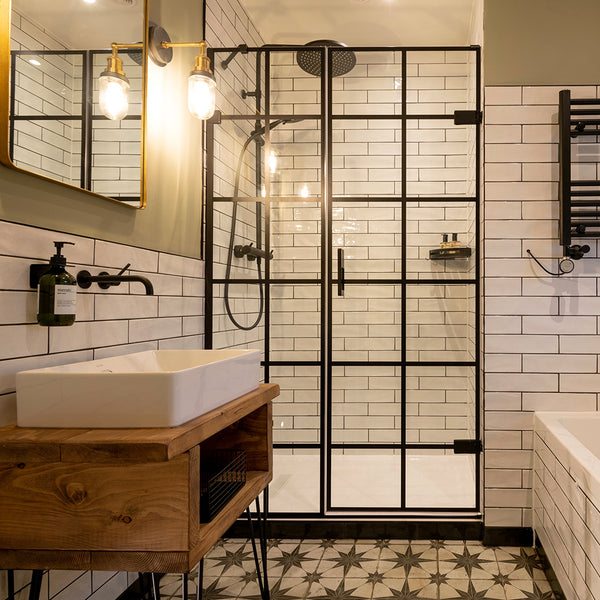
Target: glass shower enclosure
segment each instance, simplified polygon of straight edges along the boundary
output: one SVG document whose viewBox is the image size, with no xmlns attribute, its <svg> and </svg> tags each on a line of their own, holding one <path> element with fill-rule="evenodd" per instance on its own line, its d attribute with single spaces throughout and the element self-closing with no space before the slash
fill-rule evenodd
<svg viewBox="0 0 600 600">
<path fill-rule="evenodd" d="M 330 42 L 322 45 L 214 49 L 213 54 L 221 110 L 207 125 L 206 300 L 206 348 L 240 347 L 261 349 L 264 381 L 279 383 L 282 394 L 274 401 L 274 480 L 270 487 L 269 514 L 281 518 L 478 517 L 480 512 L 479 238 L 481 96 L 479 47 L 349 48 Z"/>
</svg>

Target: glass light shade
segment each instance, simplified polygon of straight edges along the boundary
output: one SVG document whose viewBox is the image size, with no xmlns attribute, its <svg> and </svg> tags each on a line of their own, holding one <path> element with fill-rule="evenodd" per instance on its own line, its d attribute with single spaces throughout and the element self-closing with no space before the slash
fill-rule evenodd
<svg viewBox="0 0 600 600">
<path fill-rule="evenodd" d="M 216 92 L 216 82 L 211 76 L 202 74 L 202 72 L 192 72 L 188 79 L 188 108 L 191 114 L 196 118 L 203 120 L 210 119 L 213 115 L 215 110 Z"/>
<path fill-rule="evenodd" d="M 108 118 L 112 120 L 118 120 L 122 119 L 127 115 L 129 103 L 128 98 L 130 86 L 129 81 L 124 76 L 117 76 L 104 72 L 99 79 L 99 103 L 101 112 Z"/>
</svg>

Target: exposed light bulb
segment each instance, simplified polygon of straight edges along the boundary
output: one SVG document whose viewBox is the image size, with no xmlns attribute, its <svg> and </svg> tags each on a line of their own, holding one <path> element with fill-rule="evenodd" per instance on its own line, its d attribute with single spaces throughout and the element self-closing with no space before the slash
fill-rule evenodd
<svg viewBox="0 0 600 600">
<path fill-rule="evenodd" d="M 96 0 L 83 0 L 84 3 L 91 4 L 95 4 L 96 2 Z"/>
<path fill-rule="evenodd" d="M 129 103 L 128 100 L 130 86 L 129 81 L 125 77 L 104 72 L 99 80 L 99 103 L 101 112 L 108 118 L 112 120 L 118 120 L 122 119 L 127 115 Z"/>
<path fill-rule="evenodd" d="M 274 151 L 270 151 L 269 157 L 268 158 L 268 162 L 269 170 L 271 174 L 275 174 L 277 170 L 277 163 L 278 161 L 276 153 Z"/>
<path fill-rule="evenodd" d="M 188 108 L 191 114 L 195 117 L 202 120 L 210 119 L 213 115 L 215 111 L 216 95 L 216 84 L 215 79 L 210 68 L 210 60 L 207 56 L 207 45 L 205 41 L 199 42 L 200 52 L 195 58 L 195 65 L 188 79 Z"/>
<path fill-rule="evenodd" d="M 188 109 L 193 116 L 199 119 L 205 120 L 211 118 L 215 112 L 216 90 L 216 84 L 213 78 L 197 72 L 192 72 L 188 79 Z"/>
<path fill-rule="evenodd" d="M 300 192 L 300 196 L 304 198 L 307 198 L 309 195 L 309 193 L 307 185 L 304 185 L 301 190 Z"/>
</svg>

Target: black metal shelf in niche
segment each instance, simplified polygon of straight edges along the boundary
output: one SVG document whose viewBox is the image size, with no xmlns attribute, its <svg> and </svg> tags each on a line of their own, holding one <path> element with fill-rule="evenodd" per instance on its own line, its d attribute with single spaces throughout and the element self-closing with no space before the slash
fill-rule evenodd
<svg viewBox="0 0 600 600">
<path fill-rule="evenodd" d="M 572 238 L 600 238 L 600 179 L 572 179 L 573 155 L 572 143 L 581 137 L 594 137 L 593 143 L 600 143 L 600 99 L 586 98 L 579 99 L 571 98 L 571 91 L 566 89 L 559 92 L 559 200 L 560 207 L 559 224 L 559 240 L 564 249 L 564 256 L 580 258 L 589 250 L 589 246 L 572 245 Z M 587 106 L 591 108 L 572 108 L 578 106 Z M 598 166 L 596 162 L 596 176 Z"/>
<path fill-rule="evenodd" d="M 450 513 L 464 514 L 466 518 L 478 518 L 481 507 L 481 454 L 478 448 L 481 437 L 480 395 L 480 212 L 481 72 L 479 47 L 433 47 L 317 48 L 321 58 L 320 96 L 310 110 L 319 103 L 321 112 L 308 115 L 274 114 L 271 96 L 271 59 L 279 52 L 297 51 L 302 45 L 249 48 L 249 53 L 256 53 L 257 91 L 253 107 L 259 114 L 225 115 L 207 124 L 206 348 L 213 346 L 216 305 L 223 300 L 215 296 L 216 287 L 226 283 L 226 278 L 214 276 L 219 247 L 215 247 L 215 207 L 227 215 L 226 203 L 260 204 L 265 218 L 263 248 L 268 253 L 272 250 L 269 236 L 271 211 L 281 202 L 313 203 L 320 212 L 320 251 L 316 259 L 321 266 L 320 276 L 303 279 L 293 272 L 291 278 L 273 277 L 274 263 L 267 262 L 264 276 L 231 278 L 229 284 L 251 285 L 264 284 L 269 291 L 273 285 L 319 286 L 320 294 L 315 294 L 320 304 L 318 361 L 272 360 L 272 321 L 264 319 L 264 378 L 278 382 L 273 371 L 276 367 L 312 366 L 321 388 L 314 390 L 314 400 L 319 403 L 319 432 L 314 443 L 274 443 L 275 448 L 319 451 L 321 497 L 318 518 L 341 518 L 339 511 L 366 513 L 373 519 L 384 512 L 393 514 L 397 518 L 412 518 L 413 512 L 438 513 L 443 519 Z M 403 246 L 396 261 L 397 274 L 392 271 L 380 279 L 366 278 L 361 270 L 354 279 L 347 267 L 343 278 L 347 290 L 370 286 L 397 286 L 401 344 L 397 352 L 398 361 L 369 360 L 365 361 L 335 360 L 334 343 L 333 304 L 339 277 L 334 269 L 337 246 L 333 246 L 333 210 L 344 204 L 352 205 L 376 203 L 397 208 L 398 231 L 396 244 Z M 406 463 L 411 451 L 425 450 L 452 453 L 455 444 L 411 444 L 407 435 L 407 374 L 423 367 L 463 368 L 469 372 L 465 399 L 473 416 L 465 430 L 473 428 L 476 438 L 473 442 L 474 486 L 474 506 L 454 507 L 412 508 L 407 504 L 406 485 Z M 320 187 L 315 185 L 315 196 L 273 196 L 270 187 L 272 176 L 264 168 L 264 157 L 273 139 L 273 128 L 264 126 L 263 143 L 255 149 L 256 180 L 249 184 L 257 189 L 246 197 L 216 196 L 218 190 L 214 153 L 217 128 L 246 121 L 249 129 L 284 119 L 295 119 L 299 117 L 311 124 L 320 132 L 313 137 L 318 146 Z M 332 404 L 334 368 L 396 367 L 401 374 L 398 384 L 401 426 L 398 430 L 399 441 L 394 444 L 340 444 L 333 441 Z M 406 348 L 407 330 L 407 302 L 413 289 L 426 285 L 465 286 L 472 303 L 473 360 L 415 361 Z M 393 195 L 334 195 L 332 169 L 334 157 L 333 133 L 342 121 L 376 120 L 381 127 L 388 120 L 399 133 L 396 158 L 397 186 Z M 408 195 L 407 134 L 419 120 L 440 120 L 444 129 L 471 128 L 474 181 L 464 196 L 455 194 L 461 188 L 448 188 L 449 195 Z M 426 207 L 434 203 L 447 204 L 449 209 L 464 204 L 473 223 L 473 257 L 461 280 L 453 272 L 434 272 L 420 279 L 410 271 L 412 258 L 407 255 L 407 228 L 411 209 L 421 204 Z M 348 51 L 397 52 L 398 88 L 397 114 L 366 114 L 362 108 L 360 114 L 344 115 L 333 112 L 335 100 L 332 71 L 334 53 Z M 401 501 L 398 506 L 385 508 L 332 506 L 331 453 L 344 449 L 357 451 L 370 449 L 397 450 L 402 460 Z M 464 107 L 473 109 L 434 114 L 425 106 L 422 114 L 411 114 L 416 105 L 407 103 L 408 55 L 412 50 L 437 52 L 458 50 L 469 53 L 472 58 L 473 102 Z M 265 300 L 266 315 L 271 315 L 272 295 Z M 215 56 L 233 49 L 213 49 Z M 284 513 L 290 518 L 295 518 L 294 513 Z"/>
<path fill-rule="evenodd" d="M 12 161 L 15 154 L 15 126 L 18 121 L 52 121 L 57 122 L 66 121 L 78 123 L 81 130 L 79 178 L 79 187 L 89 191 L 93 191 L 93 155 L 94 151 L 93 126 L 95 121 L 109 121 L 104 115 L 93 115 L 93 81 L 94 57 L 99 55 L 106 56 L 111 54 L 111 50 L 12 50 L 10 68 L 9 147 L 9 155 Z M 81 64 L 75 67 L 80 70 L 81 75 L 80 110 L 78 114 L 42 114 L 28 113 L 16 114 L 17 67 L 17 59 L 23 56 L 64 56 L 81 56 Z M 119 195 L 112 198 L 124 202 L 139 202 L 141 196 Z M 122 120 L 141 122 L 141 115 L 128 114 Z M 122 54 L 129 54 L 126 50 Z"/>
</svg>

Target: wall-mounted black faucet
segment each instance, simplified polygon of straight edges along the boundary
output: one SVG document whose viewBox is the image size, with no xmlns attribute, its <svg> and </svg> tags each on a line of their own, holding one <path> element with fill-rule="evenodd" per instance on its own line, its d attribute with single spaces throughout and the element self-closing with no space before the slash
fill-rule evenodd
<svg viewBox="0 0 600 600">
<path fill-rule="evenodd" d="M 79 271 L 77 275 L 77 284 L 84 289 L 89 288 L 93 282 L 97 282 L 102 289 L 107 289 L 112 286 L 118 286 L 122 282 L 139 282 L 143 284 L 146 291 L 146 295 L 154 295 L 153 284 L 145 277 L 137 275 L 122 275 L 130 267 L 129 263 L 118 273 L 112 275 L 106 272 L 102 272 L 95 276 L 93 276 L 86 270 Z"/>
<path fill-rule="evenodd" d="M 243 258 L 245 255 L 249 261 L 255 260 L 257 258 L 261 258 L 267 260 L 273 259 L 273 250 L 271 250 L 269 254 L 264 250 L 255 247 L 251 244 L 245 245 L 238 245 L 234 246 L 234 256 L 237 258 Z"/>
</svg>

